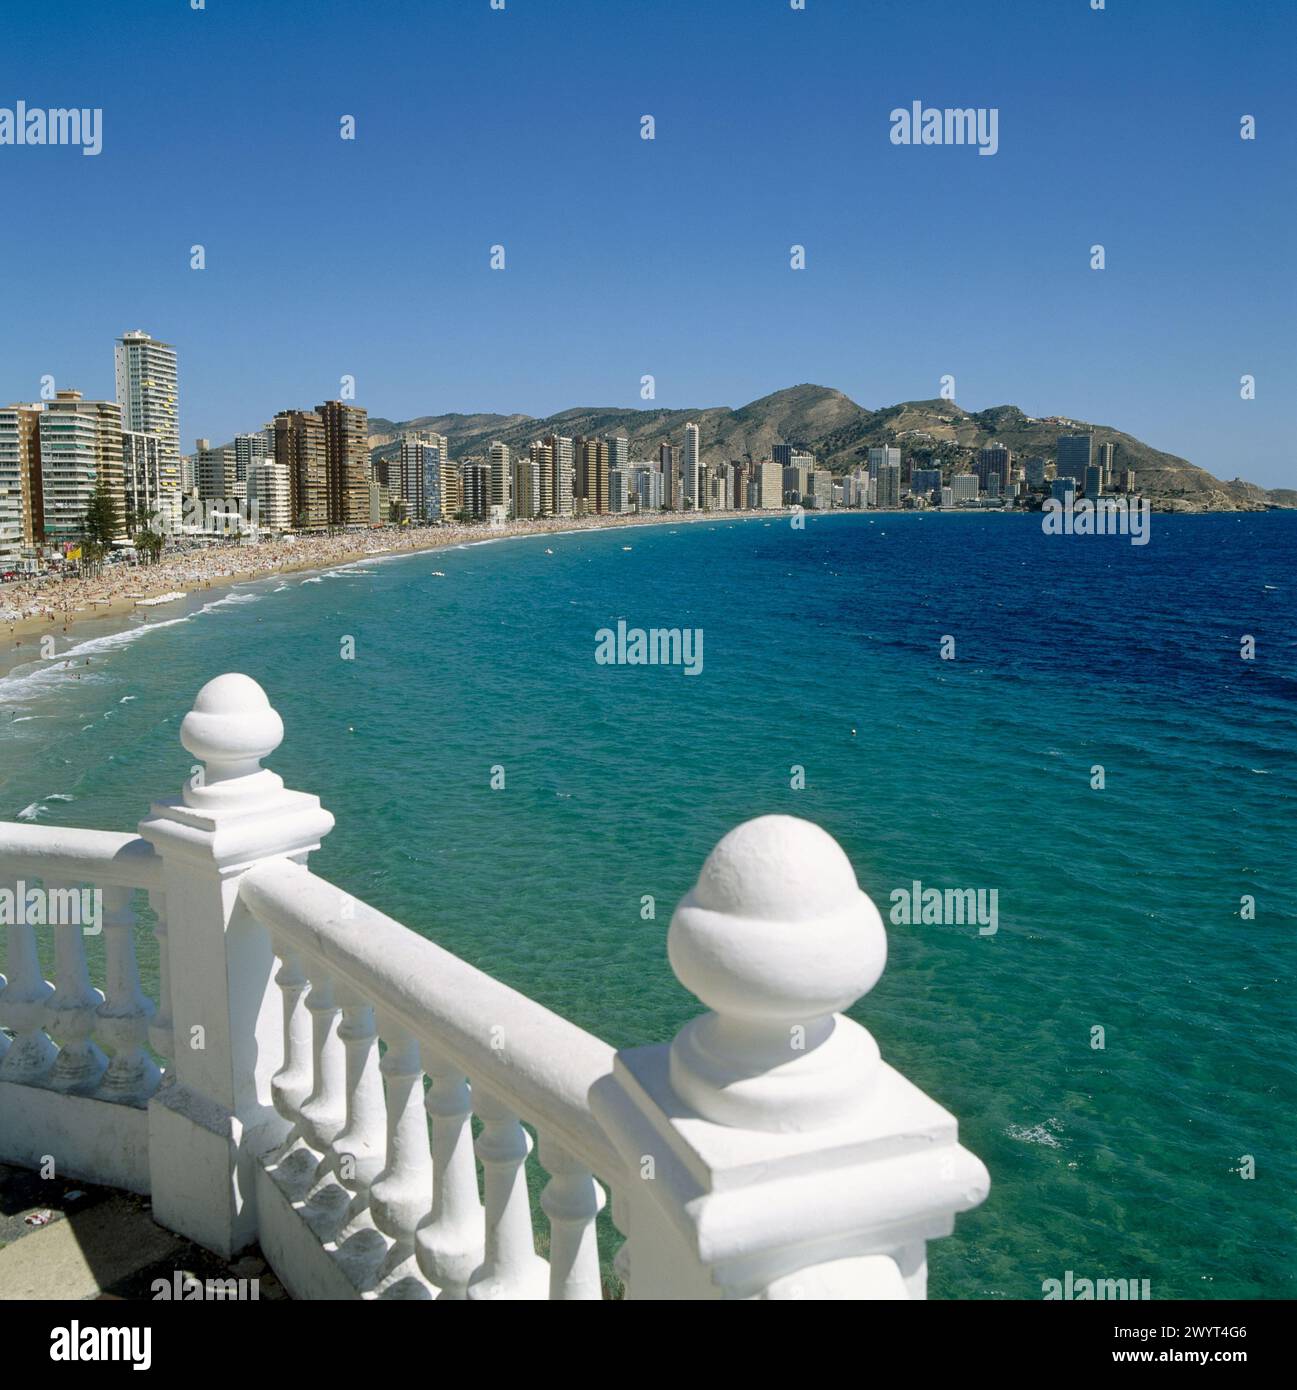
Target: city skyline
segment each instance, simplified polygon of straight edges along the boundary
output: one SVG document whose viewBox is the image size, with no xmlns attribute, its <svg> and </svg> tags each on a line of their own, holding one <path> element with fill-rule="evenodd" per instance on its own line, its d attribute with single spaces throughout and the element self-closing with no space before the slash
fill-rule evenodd
<svg viewBox="0 0 1297 1390">
<path fill-rule="evenodd" d="M 1019 22 L 993 26 L 975 12 L 940 3 L 867 14 L 845 4 L 656 6 L 650 15 L 568 0 L 562 25 L 527 8 L 320 5 L 307 32 L 297 12 L 270 6 L 255 17 L 157 4 L 150 22 L 123 28 L 92 6 L 67 0 L 9 19 L 8 58 L 0 58 L 0 102 L 103 108 L 102 151 L 0 147 L 0 168 L 27 211 L 0 233 L 10 264 L 76 266 L 78 275 L 24 275 L 10 291 L 0 363 L 5 399 L 34 399 L 42 374 L 95 400 L 112 396 L 110 369 L 96 345 L 138 325 L 181 350 L 181 439 L 233 439 L 285 406 L 334 398 L 346 374 L 374 416 L 400 421 L 437 410 L 549 413 L 581 403 L 688 410 L 742 404 L 798 381 L 829 381 L 868 408 L 936 396 L 947 374 L 966 410 L 1014 402 L 1030 413 L 1108 422 L 1217 474 L 1281 488 L 1294 481 L 1283 388 L 1291 367 L 1292 279 L 1283 229 L 1292 195 L 1294 134 L 1280 107 L 1292 14 L 1271 2 L 1248 27 L 1205 5 L 1010 7 Z M 888 116 L 916 101 L 999 111 L 997 152 L 894 145 Z M 248 49 L 306 43 L 314 61 L 261 83 Z M 750 77 L 773 62 L 797 77 L 804 99 L 783 103 Z M 71 196 L 131 235 L 102 235 L 54 212 Z M 552 99 L 553 64 L 585 74 L 579 102 Z M 273 189 L 294 166 L 310 171 L 288 197 L 246 202 L 249 188 Z M 453 57 L 424 81 L 427 44 Z M 167 56 L 183 49 L 203 60 L 182 70 Z M 1255 117 L 1256 140 L 1239 139 L 1242 116 Z M 356 140 L 340 139 L 342 116 L 355 116 Z M 1092 245 L 1105 246 L 1105 269 L 1090 269 Z M 640 139 L 644 114 L 655 117 L 654 141 Z M 1255 400 L 1239 395 L 1243 375 L 1256 379 Z M 505 247 L 505 269 L 489 268 L 494 245 Z M 655 377 L 655 399 L 640 399 L 643 376 Z M 805 270 L 791 269 L 792 247 L 805 247 Z M 342 179 L 362 196 L 336 198 Z"/>
</svg>

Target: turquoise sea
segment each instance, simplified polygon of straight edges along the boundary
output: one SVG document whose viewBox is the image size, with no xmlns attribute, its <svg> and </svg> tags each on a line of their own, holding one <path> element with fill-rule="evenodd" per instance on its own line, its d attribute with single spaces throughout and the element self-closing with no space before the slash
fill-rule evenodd
<svg viewBox="0 0 1297 1390">
<path fill-rule="evenodd" d="M 0 817 L 127 830 L 189 772 L 177 727 L 202 682 L 241 669 L 264 684 L 288 731 L 271 764 L 292 786 L 318 793 L 338 819 L 314 869 L 618 1046 L 665 1039 L 699 1008 L 668 971 L 664 940 L 671 911 L 717 838 L 740 820 L 776 810 L 815 819 L 839 839 L 886 918 L 891 890 L 911 885 L 998 890 L 998 930 L 892 924 L 888 971 L 852 1014 L 874 1031 L 886 1058 L 952 1110 L 993 1177 L 991 1198 L 930 1249 L 932 1297 L 1039 1298 L 1046 1278 L 1149 1278 L 1155 1299 L 1294 1296 L 1294 982 L 1297 768 L 1297 513 L 1155 518 L 1148 546 L 1119 537 L 1047 537 L 1030 517 L 890 515 L 732 521 L 496 541 L 198 595 L 138 627 L 61 638 L 56 660 L 18 666 L 0 685 Z M 595 631 L 622 618 L 630 625 L 702 628 L 704 671 L 595 664 Z M 642 895 L 655 896 L 657 918 L 641 920 Z"/>
</svg>

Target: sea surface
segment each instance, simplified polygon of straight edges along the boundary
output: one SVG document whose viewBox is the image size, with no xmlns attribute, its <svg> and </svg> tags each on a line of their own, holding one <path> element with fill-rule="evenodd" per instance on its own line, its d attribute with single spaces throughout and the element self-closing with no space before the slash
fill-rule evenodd
<svg viewBox="0 0 1297 1390">
<path fill-rule="evenodd" d="M 993 1179 L 990 1199 L 929 1248 L 932 1297 L 1038 1298 L 1047 1278 L 1149 1278 L 1154 1299 L 1294 1296 L 1295 1249 L 1293 941 L 1297 922 L 1297 514 L 1154 516 L 1151 539 L 1045 536 L 1031 517 L 909 514 L 710 522 L 490 542 L 199 594 L 125 630 L 60 635 L 55 659 L 18 665 L 0 684 L 0 818 L 130 830 L 155 796 L 177 793 L 192 761 L 178 744 L 178 724 L 205 680 L 234 669 L 264 685 L 288 731 L 269 763 L 294 787 L 317 793 L 338 819 L 314 870 L 618 1046 L 665 1040 L 700 1007 L 671 976 L 664 946 L 671 911 L 715 842 L 738 821 L 772 811 L 812 818 L 839 839 L 887 919 L 893 890 L 912 884 L 998 891 L 998 927 L 889 924 L 889 968 L 852 1015 L 874 1032 L 887 1059 L 951 1110 Z M 702 628 L 704 670 L 595 664 L 596 630 L 627 625 Z"/>
</svg>

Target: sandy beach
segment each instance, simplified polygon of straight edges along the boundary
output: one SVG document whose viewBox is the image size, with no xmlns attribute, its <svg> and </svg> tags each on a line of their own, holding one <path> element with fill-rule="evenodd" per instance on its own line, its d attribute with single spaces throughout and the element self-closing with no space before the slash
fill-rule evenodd
<svg viewBox="0 0 1297 1390">
<path fill-rule="evenodd" d="M 26 580 L 0 585 L 0 621 L 6 633 L 5 667 L 25 658 L 47 634 L 69 634 L 80 624 L 125 618 L 135 612 L 165 619 L 170 605 L 140 602 L 165 595 L 184 596 L 290 573 L 327 569 L 377 556 L 418 552 L 478 541 L 580 531 L 770 518 L 780 514 L 745 511 L 553 518 L 511 522 L 504 526 L 447 524 L 439 526 L 386 528 L 332 535 L 298 535 L 292 542 L 279 539 L 224 544 L 166 555 L 157 565 L 108 565 L 100 576 L 66 579 Z"/>
</svg>

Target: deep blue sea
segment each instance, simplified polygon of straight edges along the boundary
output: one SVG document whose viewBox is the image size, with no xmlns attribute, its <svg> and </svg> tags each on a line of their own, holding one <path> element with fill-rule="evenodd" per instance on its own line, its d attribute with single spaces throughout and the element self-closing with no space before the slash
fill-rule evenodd
<svg viewBox="0 0 1297 1390">
<path fill-rule="evenodd" d="M 888 971 L 852 1014 L 875 1033 L 885 1057 L 957 1115 L 963 1140 L 990 1169 L 991 1198 L 930 1249 L 932 1297 L 1039 1298 L 1046 1278 L 1149 1278 L 1154 1298 L 1293 1297 L 1297 1250 L 1293 944 L 1297 918 L 1297 513 L 1153 518 L 1152 539 L 1046 536 L 1030 517 L 903 514 L 720 522 L 497 541 L 195 596 L 142 627 L 59 639 L 70 655 L 18 668 L 0 687 L 0 817 L 129 830 L 158 795 L 177 792 L 190 765 L 176 731 L 199 686 L 222 671 L 242 670 L 263 683 L 288 730 L 270 764 L 294 787 L 317 793 L 338 819 L 314 869 L 617 1046 L 665 1039 L 700 1007 L 671 977 L 663 944 L 671 911 L 718 837 L 742 819 L 778 810 L 816 820 L 840 840 L 886 919 L 891 890 L 911 884 L 998 890 L 998 929 L 891 924 Z M 595 664 L 595 631 L 622 618 L 631 626 L 703 629 L 704 670 Z M 640 919 L 643 894 L 658 902 L 656 920 Z"/>
</svg>

